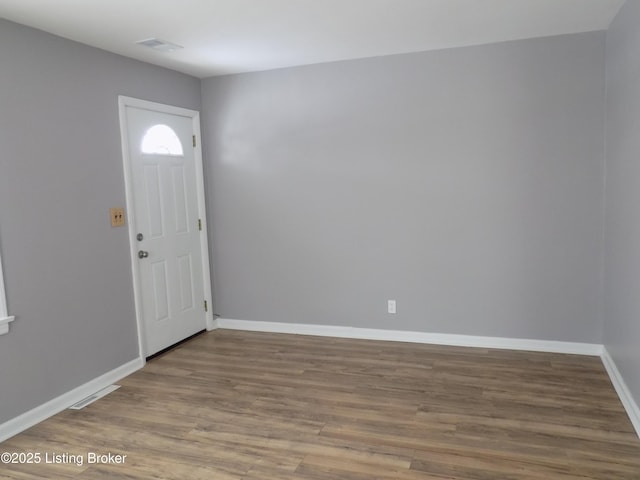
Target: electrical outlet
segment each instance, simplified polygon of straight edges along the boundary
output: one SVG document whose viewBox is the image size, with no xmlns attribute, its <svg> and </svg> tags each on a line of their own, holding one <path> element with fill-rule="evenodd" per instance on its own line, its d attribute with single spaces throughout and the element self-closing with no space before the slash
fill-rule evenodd
<svg viewBox="0 0 640 480">
<path fill-rule="evenodd" d="M 117 207 L 115 208 L 110 208 L 110 212 L 111 226 L 116 227 L 125 226 L 125 209 L 121 207 Z"/>
<path fill-rule="evenodd" d="M 396 301 L 394 300 L 388 300 L 388 313 L 391 314 L 396 314 Z"/>
</svg>

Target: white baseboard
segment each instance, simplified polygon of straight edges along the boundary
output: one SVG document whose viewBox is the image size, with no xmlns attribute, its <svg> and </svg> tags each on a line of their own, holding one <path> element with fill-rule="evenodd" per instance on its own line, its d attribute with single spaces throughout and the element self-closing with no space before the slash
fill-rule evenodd
<svg viewBox="0 0 640 480">
<path fill-rule="evenodd" d="M 212 331 L 217 329 L 220 328 L 219 324 L 219 320 L 218 318 L 214 318 L 213 320 L 207 322 L 207 331 Z"/>
<path fill-rule="evenodd" d="M 218 328 L 227 329 L 281 333 L 361 339 L 393 341 L 456 346 L 520 350 L 598 356 L 602 355 L 602 345 L 594 344 L 526 339 L 521 339 L 450 334 L 445 334 L 405 331 L 373 329 L 353 327 L 301 324 L 239 320 L 219 318 L 217 322 Z"/>
<path fill-rule="evenodd" d="M 635 401 L 624 380 L 615 363 L 605 347 L 603 347 L 603 352 L 601 356 L 604 365 L 616 391 L 637 433 L 640 439 L 640 409 L 638 405 Z"/>
<path fill-rule="evenodd" d="M 0 443 L 15 435 L 43 421 L 76 403 L 90 395 L 127 376 L 136 371 L 144 366 L 144 361 L 141 357 L 129 362 L 43 404 L 19 416 L 0 425 Z"/>
</svg>

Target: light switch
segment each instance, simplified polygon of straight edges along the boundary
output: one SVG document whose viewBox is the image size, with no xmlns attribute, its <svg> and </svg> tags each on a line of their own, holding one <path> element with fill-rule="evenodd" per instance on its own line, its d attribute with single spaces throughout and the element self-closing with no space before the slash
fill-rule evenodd
<svg viewBox="0 0 640 480">
<path fill-rule="evenodd" d="M 121 207 L 116 207 L 114 208 L 110 208 L 110 212 L 111 224 L 112 227 L 119 227 L 125 225 L 125 209 Z"/>
</svg>

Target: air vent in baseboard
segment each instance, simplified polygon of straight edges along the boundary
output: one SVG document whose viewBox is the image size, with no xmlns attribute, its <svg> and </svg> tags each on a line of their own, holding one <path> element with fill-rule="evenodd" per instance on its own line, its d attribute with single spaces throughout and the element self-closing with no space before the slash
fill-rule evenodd
<svg viewBox="0 0 640 480">
<path fill-rule="evenodd" d="M 75 410 L 79 410 L 112 392 L 121 387 L 119 385 L 111 385 L 81 400 L 75 404 L 68 408 Z"/>
</svg>

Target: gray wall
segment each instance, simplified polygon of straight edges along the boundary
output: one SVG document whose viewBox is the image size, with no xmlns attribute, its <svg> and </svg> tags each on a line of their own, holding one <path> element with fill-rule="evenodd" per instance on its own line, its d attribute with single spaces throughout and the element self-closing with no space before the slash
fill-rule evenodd
<svg viewBox="0 0 640 480">
<path fill-rule="evenodd" d="M 125 228 L 111 229 L 108 208 L 125 204 L 117 99 L 122 94 L 196 109 L 200 109 L 200 85 L 197 79 L 127 59 L 18 25 L 0 20 L 0 239 L 10 314 L 17 316 L 8 335 L 0 336 L 0 423 L 41 404 L 137 357 L 137 340 L 127 233 Z"/>
<path fill-rule="evenodd" d="M 203 81 L 202 93 L 216 312 L 230 318 L 600 343 L 602 339 L 602 271 L 604 56 L 605 36 L 603 31 L 581 34 L 212 78 Z M 386 299 L 397 299 L 398 315 L 386 314 Z"/>
<path fill-rule="evenodd" d="M 613 23 L 607 35 L 606 63 L 607 81 L 607 130 L 606 135 L 607 155 L 606 178 L 606 262 L 604 342 L 635 399 L 636 403 L 640 402 L 640 192 L 640 92 L 639 88 L 640 68 L 640 2 L 632 1 L 625 4 Z"/>
</svg>

